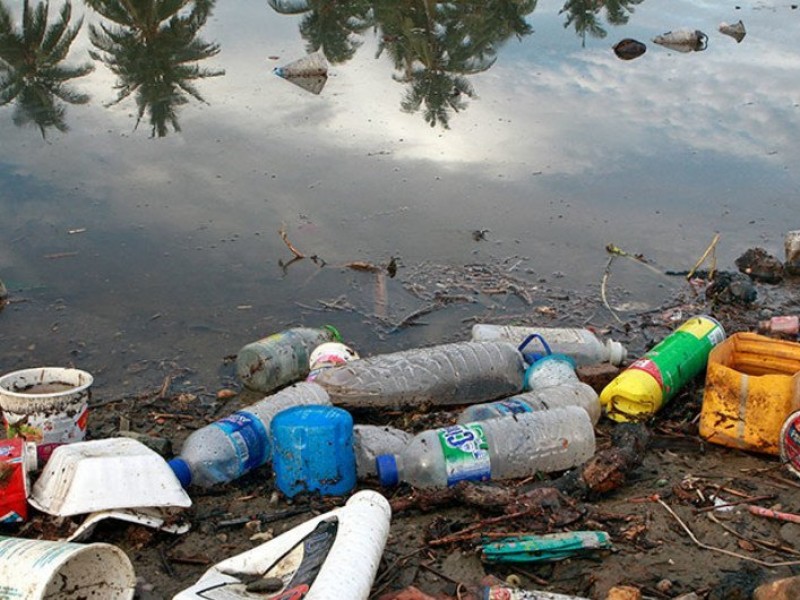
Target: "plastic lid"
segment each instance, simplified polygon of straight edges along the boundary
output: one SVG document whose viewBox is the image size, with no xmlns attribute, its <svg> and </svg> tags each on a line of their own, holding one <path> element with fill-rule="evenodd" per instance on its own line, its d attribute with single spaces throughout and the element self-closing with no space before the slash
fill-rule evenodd
<svg viewBox="0 0 800 600">
<path fill-rule="evenodd" d="M 619 342 L 612 340 L 608 340 L 606 344 L 609 356 L 608 355 L 608 360 L 612 365 L 619 366 L 627 357 L 627 349 Z"/>
<path fill-rule="evenodd" d="M 181 458 L 174 458 L 168 461 L 168 464 L 175 474 L 183 488 L 188 488 L 192 480 L 191 470 L 187 462 Z"/>
<path fill-rule="evenodd" d="M 387 454 L 385 455 L 380 455 L 376 457 L 376 467 L 381 485 L 386 486 L 396 486 L 399 482 L 399 475 L 395 456 L 391 454 Z"/>
</svg>

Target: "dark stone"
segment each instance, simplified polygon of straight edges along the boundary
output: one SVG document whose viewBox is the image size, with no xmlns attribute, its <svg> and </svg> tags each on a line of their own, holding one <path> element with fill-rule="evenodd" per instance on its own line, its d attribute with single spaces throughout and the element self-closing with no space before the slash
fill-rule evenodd
<svg viewBox="0 0 800 600">
<path fill-rule="evenodd" d="M 766 283 L 778 283 L 783 279 L 784 271 L 784 267 L 780 260 L 766 252 L 763 248 L 750 248 L 734 262 L 741 272 L 747 275 L 755 281 Z"/>
</svg>

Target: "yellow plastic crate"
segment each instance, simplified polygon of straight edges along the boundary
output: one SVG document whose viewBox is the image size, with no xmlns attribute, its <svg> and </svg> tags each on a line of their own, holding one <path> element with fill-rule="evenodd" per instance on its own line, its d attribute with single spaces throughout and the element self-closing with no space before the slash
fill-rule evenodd
<svg viewBox="0 0 800 600">
<path fill-rule="evenodd" d="M 740 449 L 775 455 L 779 454 L 779 438 L 781 427 L 788 416 L 800 407 L 800 344 L 747 332 L 734 334 L 711 350 L 708 359 L 699 434 L 710 442 Z"/>
</svg>

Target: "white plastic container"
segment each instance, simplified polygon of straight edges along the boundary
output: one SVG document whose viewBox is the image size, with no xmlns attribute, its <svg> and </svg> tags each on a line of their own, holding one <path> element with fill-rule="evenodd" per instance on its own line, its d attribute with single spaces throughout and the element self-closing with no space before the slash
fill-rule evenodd
<svg viewBox="0 0 800 600">
<path fill-rule="evenodd" d="M 353 441 L 356 463 L 357 475 L 359 479 L 377 476 L 377 469 L 375 463 L 377 457 L 386 454 L 399 454 L 406 445 L 413 439 L 413 435 L 405 431 L 388 426 L 362 425 L 355 424 L 353 428 Z"/>
<path fill-rule="evenodd" d="M 88 405 L 93 377 L 87 372 L 77 369 L 54 367 L 40 367 L 11 372 L 0 377 L 0 404 L 6 425 L 6 437 L 21 437 L 36 443 L 40 463 L 46 462 L 55 448 L 63 444 L 81 441 L 85 438 L 88 416 Z"/>
<path fill-rule="evenodd" d="M 298 327 L 286 330 L 248 344 L 241 348 L 237 354 L 236 365 L 237 375 L 244 385 L 252 390 L 269 393 L 291 383 L 303 380 L 308 376 L 310 368 L 310 357 L 315 348 L 324 343 L 341 340 L 337 330 L 330 325 L 319 328 Z"/>
<path fill-rule="evenodd" d="M 525 364 L 522 356 L 514 345 L 507 342 L 457 342 L 378 355 L 358 360 L 320 373 L 315 382 L 327 389 L 333 404 L 351 408 L 390 408 L 417 407 L 422 404 L 442 405 L 467 404 L 495 399 L 522 391 Z"/>
<path fill-rule="evenodd" d="M 131 600 L 134 596 L 136 580 L 134 569 L 127 555 L 115 546 L 103 543 L 83 544 L 16 538 L 0 537 L 0 597 L 7 599 L 42 600 L 80 600 L 88 598 L 107 600 Z"/>
<path fill-rule="evenodd" d="M 328 393 L 314 382 L 300 382 L 264 398 L 258 402 L 193 432 L 184 442 L 179 457 L 170 460 L 169 465 L 185 488 L 191 485 L 207 487 L 233 480 L 270 461 L 272 456 L 272 446 L 269 434 L 271 421 L 276 414 L 290 407 L 306 405 L 331 405 Z"/>
<path fill-rule="evenodd" d="M 34 507 L 45 513 L 58 516 L 69 516 L 111 509 L 146 507 L 191 507 L 191 500 L 163 458 L 140 442 L 127 438 L 108 438 L 99 440 L 81 442 L 56 448 L 47 464 L 33 486 L 29 500 Z"/>
<path fill-rule="evenodd" d="M 269 598 L 302 598 L 306 600 L 366 600 L 369 595 L 389 533 L 391 510 L 388 502 L 380 493 L 367 490 L 354 494 L 344 506 L 314 518 L 256 548 L 218 563 L 206 572 L 195 585 L 175 596 L 173 600 L 231 600 L 260 597 L 247 591 L 246 580 L 250 586 L 262 579 L 280 578 L 284 588 L 270 592 Z"/>
<path fill-rule="evenodd" d="M 472 339 L 478 341 L 504 340 L 519 345 L 530 335 L 539 334 L 547 343 L 552 353 L 566 354 L 574 360 L 578 366 L 607 362 L 619 366 L 627 356 L 627 351 L 621 343 L 609 339 L 605 343 L 601 341 L 588 329 L 576 328 L 551 328 L 531 326 L 507 326 L 487 324 L 475 324 L 472 329 Z M 548 353 L 540 342 L 534 340 L 527 345 L 523 352 L 533 352 Z"/>
<path fill-rule="evenodd" d="M 553 386 L 509 397 L 495 402 L 478 404 L 467 407 L 459 416 L 457 422 L 461 424 L 465 423 L 476 422 L 517 414 L 575 406 L 582 408 L 587 412 L 593 425 L 599 421 L 602 411 L 597 392 L 589 385 L 579 381 L 571 384 Z"/>
<path fill-rule="evenodd" d="M 462 424 L 423 432 L 417 435 L 400 454 L 380 456 L 376 461 L 380 480 L 383 485 L 391 486 L 403 481 L 420 488 L 444 488 L 466 480 L 480 481 L 509 479 L 533 476 L 538 472 L 551 472 L 569 469 L 588 460 L 595 453 L 595 440 L 594 429 L 586 411 L 575 406 L 527 413 L 475 423 Z"/>
</svg>

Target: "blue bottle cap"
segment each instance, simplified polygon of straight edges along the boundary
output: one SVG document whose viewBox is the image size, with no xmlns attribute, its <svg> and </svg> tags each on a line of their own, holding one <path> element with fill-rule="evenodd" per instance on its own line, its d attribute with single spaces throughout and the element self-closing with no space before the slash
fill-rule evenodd
<svg viewBox="0 0 800 600">
<path fill-rule="evenodd" d="M 168 461 L 168 464 L 173 471 L 183 488 L 188 488 L 191 483 L 192 477 L 190 468 L 187 462 L 183 459 L 178 457 L 179 458 L 174 458 Z"/>
<path fill-rule="evenodd" d="M 389 487 L 390 486 L 397 486 L 399 482 L 399 474 L 397 468 L 397 464 L 395 456 L 390 454 L 380 455 L 376 457 L 376 467 L 381 485 Z"/>
</svg>

